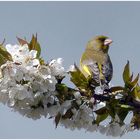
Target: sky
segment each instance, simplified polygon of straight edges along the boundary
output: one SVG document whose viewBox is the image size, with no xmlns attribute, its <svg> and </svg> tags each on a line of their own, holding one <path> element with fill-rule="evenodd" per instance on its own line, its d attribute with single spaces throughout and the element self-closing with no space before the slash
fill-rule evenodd
<svg viewBox="0 0 140 140">
<path fill-rule="evenodd" d="M 129 59 L 131 68 L 135 75 L 140 72 L 140 63 L 139 59 L 140 47 L 140 2 L 0 2 L 0 41 L 2 42 L 5 37 L 6 41 L 5 44 L 17 44 L 17 36 L 22 38 L 26 37 L 26 39 L 30 41 L 32 34 L 38 33 L 38 39 L 42 47 L 42 51 L 41 55 L 46 61 L 50 61 L 52 59 L 60 57 L 64 58 L 64 65 L 67 70 L 71 64 L 75 63 L 79 66 L 79 60 L 84 50 L 88 40 L 92 38 L 97 35 L 105 35 L 110 37 L 113 41 L 113 43 L 110 48 L 109 53 L 114 69 L 113 78 L 111 82 L 114 85 L 123 85 L 122 74 L 124 66 Z M 22 116 L 16 112 L 11 111 L 9 108 L 1 104 L 0 105 L 0 124 L 1 128 L 0 133 L 0 138 L 80 138 L 111 138 L 113 137 L 108 137 L 97 132 L 86 132 L 83 130 L 76 130 L 72 131 L 60 126 L 56 129 L 53 121 L 46 118 L 42 118 L 35 121 L 31 119 Z M 139 138 L 140 134 L 137 130 L 135 132 L 126 134 L 121 138 Z M 73 86 L 68 79 L 65 81 L 68 85 Z"/>
</svg>

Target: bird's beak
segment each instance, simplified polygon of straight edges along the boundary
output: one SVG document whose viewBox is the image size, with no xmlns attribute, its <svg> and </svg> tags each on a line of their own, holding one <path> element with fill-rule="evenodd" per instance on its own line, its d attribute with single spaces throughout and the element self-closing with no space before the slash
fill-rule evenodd
<svg viewBox="0 0 140 140">
<path fill-rule="evenodd" d="M 105 47 L 106 45 L 110 45 L 113 41 L 110 39 L 106 39 L 104 42 Z"/>
</svg>

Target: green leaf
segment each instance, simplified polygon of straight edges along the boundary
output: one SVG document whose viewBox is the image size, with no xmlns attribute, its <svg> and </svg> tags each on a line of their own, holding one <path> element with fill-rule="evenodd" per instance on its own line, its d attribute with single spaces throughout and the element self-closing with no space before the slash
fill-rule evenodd
<svg viewBox="0 0 140 140">
<path fill-rule="evenodd" d="M 131 124 L 137 129 L 140 129 L 140 114 L 138 112 L 134 112 L 133 116 L 131 120 Z"/>
<path fill-rule="evenodd" d="M 123 77 L 124 83 L 128 83 L 130 80 L 130 74 L 129 61 L 127 61 L 127 65 L 126 63 L 123 73 Z"/>
<path fill-rule="evenodd" d="M 40 63 L 41 65 L 45 65 L 45 62 L 43 58 L 39 58 Z"/>
<path fill-rule="evenodd" d="M 37 52 L 37 57 L 39 57 L 41 53 L 41 48 L 39 42 L 37 40 L 37 35 L 35 36 L 33 35 L 31 40 L 29 44 L 29 49 L 32 50 L 36 50 Z"/>
<path fill-rule="evenodd" d="M 132 82 L 133 76 L 133 72 L 131 76 L 130 77 L 130 72 L 129 61 L 128 61 L 124 69 L 123 75 L 123 79 L 125 84 L 125 88 L 128 90 L 129 88 L 130 92 L 132 88 L 133 89 L 138 82 L 139 78 L 139 73 L 133 81 Z"/>
<path fill-rule="evenodd" d="M 105 120 L 108 116 L 108 113 L 104 113 L 104 114 L 97 115 L 96 121 L 95 121 L 97 125 L 101 124 L 99 123 Z"/>
<path fill-rule="evenodd" d="M 81 96 L 91 97 L 94 93 L 93 94 L 94 90 L 93 87 L 90 86 L 90 82 L 91 84 L 90 79 L 91 81 L 90 77 L 86 78 L 84 75 L 76 65 L 75 63 L 75 71 L 70 72 L 71 76 L 70 80 L 71 80 L 80 91 L 80 93 L 83 95 Z"/>
<path fill-rule="evenodd" d="M 10 61 L 12 61 L 12 57 L 10 53 L 7 51 L 5 47 L 1 46 L 0 47 L 0 54 L 6 59 Z"/>
<path fill-rule="evenodd" d="M 61 117 L 64 119 L 70 119 L 73 115 L 72 111 L 70 110 L 72 109 L 68 109 L 64 115 Z"/>
<path fill-rule="evenodd" d="M 139 73 L 136 78 L 129 84 L 133 87 L 138 83 L 139 77 Z"/>
<path fill-rule="evenodd" d="M 56 84 L 56 90 L 60 93 L 67 94 L 68 90 L 68 88 L 65 84 L 61 83 L 62 84 Z"/>
<path fill-rule="evenodd" d="M 55 118 L 55 121 L 56 129 L 58 125 L 61 118 L 61 114 L 59 113 L 58 113 Z"/>
<path fill-rule="evenodd" d="M 117 110 L 117 114 L 121 122 L 122 123 L 123 123 L 129 111 L 129 108 L 120 108 Z M 122 107 L 122 106 L 121 105 L 121 107 Z"/>
<path fill-rule="evenodd" d="M 137 83 L 137 85 L 132 91 L 132 96 L 135 100 L 140 101 L 140 87 Z"/>
<path fill-rule="evenodd" d="M 64 83 L 59 84 L 59 83 L 56 84 L 56 88 L 57 94 L 56 95 L 59 100 L 60 105 L 61 104 L 66 100 L 73 100 L 74 98 L 74 93 L 78 91 L 76 90 L 66 86 Z"/>
<path fill-rule="evenodd" d="M 86 91 L 88 89 L 89 85 L 89 81 L 88 80 L 76 65 L 75 64 L 75 68 L 76 70 L 72 72 L 70 72 L 71 76 L 71 80 L 75 85 L 77 88 L 83 91 L 83 90 Z"/>
<path fill-rule="evenodd" d="M 7 60 L 1 55 L 3 54 L 0 54 L 0 66 L 5 63 L 6 63 Z"/>
<path fill-rule="evenodd" d="M 103 121 L 107 118 L 109 114 L 107 108 L 105 107 L 103 107 L 95 111 L 96 115 L 97 113 L 96 124 L 99 125 L 99 123 Z"/>
<path fill-rule="evenodd" d="M 113 118 L 115 118 L 116 113 L 116 109 L 119 103 L 119 100 L 112 98 L 114 99 L 111 99 L 108 103 L 107 101 L 106 106 L 108 110 L 109 115 Z"/>
<path fill-rule="evenodd" d="M 133 77 L 133 72 L 130 78 L 130 81 L 132 81 Z"/>
<path fill-rule="evenodd" d="M 96 114 L 100 115 L 108 113 L 108 111 L 106 107 L 103 107 L 93 112 L 97 113 Z"/>
<path fill-rule="evenodd" d="M 0 46 L 0 65 L 4 64 L 5 63 L 9 60 L 9 61 L 13 61 L 12 58 L 11 54 L 4 48 L 6 47 Z"/>
</svg>

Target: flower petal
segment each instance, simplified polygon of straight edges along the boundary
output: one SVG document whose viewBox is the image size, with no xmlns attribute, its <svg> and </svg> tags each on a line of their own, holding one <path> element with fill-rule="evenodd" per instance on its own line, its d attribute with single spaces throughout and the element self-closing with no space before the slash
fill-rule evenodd
<svg viewBox="0 0 140 140">
<path fill-rule="evenodd" d="M 29 56 L 32 58 L 36 58 L 37 54 L 37 51 L 36 50 L 32 50 L 29 52 Z"/>
</svg>

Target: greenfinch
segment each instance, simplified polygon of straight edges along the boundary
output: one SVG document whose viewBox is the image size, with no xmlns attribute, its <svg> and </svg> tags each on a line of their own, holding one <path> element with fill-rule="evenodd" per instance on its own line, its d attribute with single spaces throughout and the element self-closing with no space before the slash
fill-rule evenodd
<svg viewBox="0 0 140 140">
<path fill-rule="evenodd" d="M 99 36 L 97 36 L 89 41 L 88 40 L 87 46 L 84 53 L 83 54 L 80 60 L 80 68 L 85 77 L 90 77 L 92 82 L 91 82 L 93 87 L 101 86 L 101 87 L 104 91 L 109 89 L 109 87 L 108 85 L 112 78 L 113 72 L 113 67 L 110 58 L 108 54 L 109 47 L 112 42 L 112 40 L 105 36 L 101 35 Z"/>
</svg>

